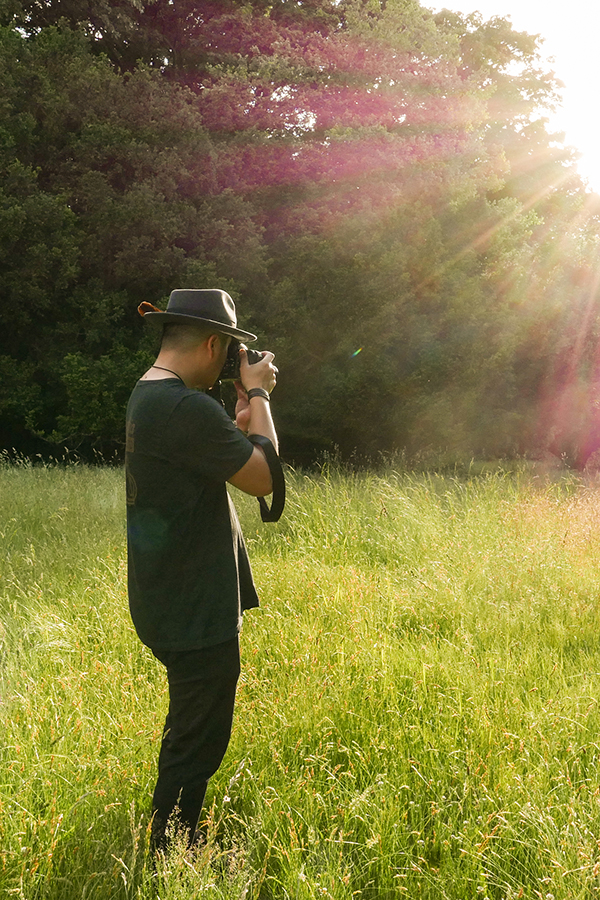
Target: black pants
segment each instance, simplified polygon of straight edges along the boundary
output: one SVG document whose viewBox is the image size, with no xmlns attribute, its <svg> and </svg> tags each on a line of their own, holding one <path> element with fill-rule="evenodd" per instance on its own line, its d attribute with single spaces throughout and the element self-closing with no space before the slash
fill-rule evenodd
<svg viewBox="0 0 600 900">
<path fill-rule="evenodd" d="M 232 640 L 206 649 L 189 651 L 153 651 L 156 657 L 166 666 L 169 688 L 169 709 L 165 724 L 158 764 L 158 778 L 153 797 L 152 849 L 165 849 L 167 845 L 165 831 L 169 819 L 176 810 L 175 823 L 187 833 L 189 844 L 193 842 L 209 778 L 216 772 L 222 761 L 230 739 L 237 682 L 240 672 L 239 640 L 237 636 Z"/>
</svg>

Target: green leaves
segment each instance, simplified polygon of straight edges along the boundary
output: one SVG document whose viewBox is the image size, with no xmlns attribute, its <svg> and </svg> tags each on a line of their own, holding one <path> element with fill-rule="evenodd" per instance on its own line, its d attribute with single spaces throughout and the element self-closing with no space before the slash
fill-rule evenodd
<svg viewBox="0 0 600 900">
<path fill-rule="evenodd" d="M 65 357 L 59 369 L 61 380 L 66 390 L 65 412 L 58 416 L 56 429 L 50 438 L 53 442 L 65 445 L 72 450 L 91 446 L 102 451 L 115 446 L 115 437 L 123 431 L 123 411 L 126 405 L 132 385 L 152 362 L 152 355 L 143 351 L 132 352 L 121 345 L 115 343 L 110 352 L 95 359 L 81 352 L 71 353 Z"/>
<path fill-rule="evenodd" d="M 11 30 L 0 33 L 0 67 L 7 76 L 0 140 L 0 348 L 3 388 L 11 391 L 10 414 L 13 428 L 68 445 L 115 447 L 120 444 L 125 402 L 132 385 L 149 360 L 148 340 L 135 309 L 144 298 L 159 301 L 176 285 L 217 278 L 217 262 L 242 279 L 261 270 L 261 252 L 247 206 L 237 198 L 211 197 L 210 146 L 186 91 L 143 67 L 129 76 L 117 73 L 106 59 L 93 57 L 86 39 L 63 26 L 45 28 L 29 39 Z M 31 392 L 22 389 L 25 376 L 20 375 L 15 389 L 16 372 L 31 378 Z"/>
<path fill-rule="evenodd" d="M 561 396 L 586 396 L 568 422 L 569 442 L 590 429 L 597 323 L 597 212 L 588 203 L 570 151 L 548 132 L 542 114 L 556 102 L 558 83 L 538 62 L 538 38 L 514 31 L 507 20 L 429 12 L 413 0 L 341 0 L 220 2 L 99 0 L 90 6 L 71 0 L 50 4 L 0 4 L 0 80 L 0 342 L 1 372 L 12 392 L 10 433 L 105 447 L 119 445 L 124 398 L 154 346 L 135 311 L 142 299 L 160 305 L 173 287 L 222 286 L 240 300 L 239 318 L 278 354 L 277 414 L 284 450 L 338 448 L 346 455 L 433 446 L 496 453 L 549 445 L 543 424 Z M 562 431 L 551 415 L 553 441 Z"/>
</svg>

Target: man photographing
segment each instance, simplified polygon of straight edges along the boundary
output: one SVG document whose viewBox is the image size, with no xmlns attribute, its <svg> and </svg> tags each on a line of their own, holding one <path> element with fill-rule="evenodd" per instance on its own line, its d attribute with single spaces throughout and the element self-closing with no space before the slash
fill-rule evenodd
<svg viewBox="0 0 600 900">
<path fill-rule="evenodd" d="M 275 385 L 277 372 L 270 351 L 250 366 L 244 348 L 240 349 L 240 377 L 235 424 L 216 400 L 204 392 L 218 381 L 232 339 L 251 342 L 255 336 L 238 328 L 234 303 L 226 292 L 218 290 L 173 290 L 165 313 L 146 303 L 139 308 L 146 321 L 163 327 L 162 343 L 156 361 L 135 385 L 127 409 L 126 460 L 128 532 L 128 584 L 131 615 L 139 637 L 166 667 L 169 687 L 169 705 L 159 757 L 158 776 L 153 798 L 152 848 L 167 848 L 166 828 L 171 816 L 193 843 L 208 781 L 221 764 L 230 738 L 236 687 L 240 671 L 239 633 L 243 611 L 259 604 L 239 522 L 225 483 L 260 498 L 271 493 L 273 480 L 263 451 L 246 438 L 246 432 L 268 438 L 277 451 L 277 438 L 270 413 L 269 395 Z"/>
</svg>

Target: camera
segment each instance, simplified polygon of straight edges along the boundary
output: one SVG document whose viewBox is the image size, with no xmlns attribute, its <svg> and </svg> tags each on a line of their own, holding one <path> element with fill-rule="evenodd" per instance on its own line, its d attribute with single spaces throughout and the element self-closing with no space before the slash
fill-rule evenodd
<svg viewBox="0 0 600 900">
<path fill-rule="evenodd" d="M 229 345 L 226 360 L 220 374 L 219 379 L 222 381 L 240 381 L 240 341 L 233 339 Z M 246 349 L 248 363 L 252 365 L 260 361 L 263 357 L 261 352 L 250 349 Z"/>
</svg>

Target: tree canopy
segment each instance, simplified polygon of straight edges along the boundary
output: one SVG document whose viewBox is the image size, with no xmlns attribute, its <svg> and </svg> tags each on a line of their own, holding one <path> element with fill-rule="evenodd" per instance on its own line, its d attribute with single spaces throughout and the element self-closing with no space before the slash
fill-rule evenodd
<svg viewBox="0 0 600 900">
<path fill-rule="evenodd" d="M 307 462 L 324 449 L 370 457 L 399 450 L 414 454 L 438 447 L 465 454 L 562 453 L 581 466 L 600 445 L 596 406 L 598 307 L 598 198 L 583 185 L 563 136 L 550 134 L 543 113 L 558 102 L 560 85 L 540 64 L 538 38 L 514 31 L 508 20 L 430 12 L 414 0 L 250 0 L 246 2 L 181 0 L 0 0 L 0 243 L 2 431 L 3 446 L 61 448 L 112 452 L 122 447 L 123 409 L 133 384 L 155 349 L 135 309 L 143 299 L 162 306 L 173 287 L 223 287 L 236 298 L 240 321 L 276 352 L 281 375 L 275 402 L 284 455 Z"/>
</svg>

